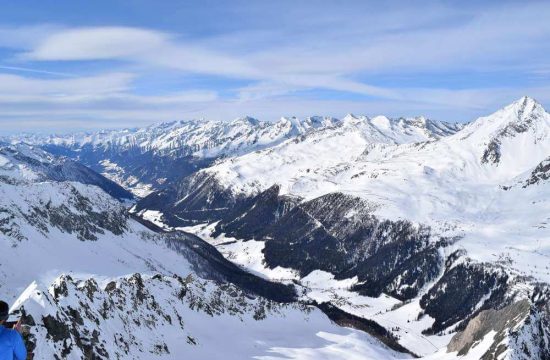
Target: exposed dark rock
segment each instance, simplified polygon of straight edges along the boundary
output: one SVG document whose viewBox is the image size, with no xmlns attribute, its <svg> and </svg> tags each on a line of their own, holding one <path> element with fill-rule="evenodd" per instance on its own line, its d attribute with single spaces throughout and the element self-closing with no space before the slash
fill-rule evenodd
<svg viewBox="0 0 550 360">
<path fill-rule="evenodd" d="M 476 316 L 470 320 L 464 330 L 456 334 L 451 340 L 448 346 L 448 352 L 457 351 L 459 356 L 467 355 L 488 333 L 494 332 L 492 344 L 480 359 L 485 360 L 494 360 L 501 359 L 504 353 L 511 358 L 522 360 L 538 359 L 545 360 L 550 359 L 550 321 L 547 304 L 543 305 L 534 305 L 527 299 L 523 299 L 497 310 L 491 309 L 482 311 Z"/>
<path fill-rule="evenodd" d="M 451 340 L 446 351 L 451 352 L 458 351 L 458 355 L 466 355 L 472 346 L 483 339 L 489 332 L 494 331 L 497 333 L 493 347 L 490 351 L 493 354 L 497 352 L 499 343 L 503 340 L 505 330 L 510 329 L 516 326 L 526 318 L 529 313 L 530 307 L 529 301 L 527 299 L 511 304 L 499 310 L 491 309 L 482 311 L 468 322 L 468 324 L 464 330 L 456 334 Z"/>
<path fill-rule="evenodd" d="M 535 168 L 532 172 L 529 178 L 525 182 L 523 186 L 525 188 L 531 185 L 537 184 L 550 179 L 550 156 L 540 163 Z"/>
<path fill-rule="evenodd" d="M 500 161 L 501 154 L 500 145 L 500 141 L 497 139 L 492 139 L 487 146 L 482 156 L 481 163 L 485 164 L 489 163 L 494 164 L 498 164 Z"/>
<path fill-rule="evenodd" d="M 72 195 L 68 204 L 63 204 L 59 206 L 52 206 L 50 202 L 34 207 L 31 215 L 33 224 L 45 232 L 48 232 L 48 225 L 54 226 L 65 232 L 71 233 L 75 233 L 80 240 L 97 240 L 97 234 L 104 234 L 106 229 L 116 235 L 120 235 L 127 229 L 127 224 L 128 214 L 123 209 L 119 212 L 111 211 L 103 211 L 99 212 L 95 210 L 91 200 L 81 195 L 76 189 L 72 188 Z M 79 210 L 76 212 L 72 209 Z"/>
<path fill-rule="evenodd" d="M 65 322 L 58 319 L 50 315 L 46 315 L 42 320 L 45 328 L 46 328 L 48 337 L 49 337 L 55 342 L 62 342 L 68 340 L 70 337 L 70 331 L 69 327 Z"/>
</svg>

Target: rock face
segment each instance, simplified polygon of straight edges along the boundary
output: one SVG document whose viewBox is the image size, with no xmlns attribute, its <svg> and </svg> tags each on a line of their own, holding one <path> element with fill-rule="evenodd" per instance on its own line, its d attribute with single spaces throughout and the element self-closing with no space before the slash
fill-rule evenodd
<svg viewBox="0 0 550 360">
<path fill-rule="evenodd" d="M 527 187 L 531 185 L 538 184 L 550 179 L 550 157 L 543 161 L 531 172 L 530 176 L 524 183 L 523 188 Z"/>
<path fill-rule="evenodd" d="M 139 357 L 153 358 L 159 356 L 169 356 L 175 359 L 180 354 L 193 354 L 193 348 L 203 342 L 203 331 L 192 332 L 201 328 L 200 324 L 192 323 L 192 318 L 209 317 L 216 318 L 231 317 L 242 322 L 261 321 L 269 317 L 283 317 L 287 309 L 307 313 L 307 308 L 296 305 L 282 305 L 260 297 L 252 298 L 235 286 L 205 281 L 190 275 L 184 278 L 178 276 L 152 275 L 143 276 L 138 273 L 100 285 L 95 279 L 75 279 L 67 275 L 57 278 L 48 289 L 42 289 L 33 284 L 19 301 L 20 312 L 31 313 L 37 322 L 30 330 L 35 339 L 41 339 L 37 352 L 38 358 L 121 359 L 129 359 Z"/>
<path fill-rule="evenodd" d="M 76 236 L 80 241 L 91 240 L 97 240 L 98 236 L 108 233 L 115 235 L 121 235 L 127 227 L 128 214 L 123 206 L 105 193 L 92 187 L 76 183 L 58 183 L 45 182 L 16 185 L 8 184 L 1 184 L 0 191 L 2 198 L 0 202 L 0 232 L 9 239 L 23 241 L 38 235 L 48 237 L 56 229 Z"/>
<path fill-rule="evenodd" d="M 447 352 L 457 352 L 459 356 L 464 356 L 483 339 L 493 332 L 492 343 L 489 349 L 482 355 L 481 360 L 493 360 L 500 359 L 504 356 L 508 359 L 550 359 L 550 331 L 547 306 L 533 306 L 529 300 L 525 299 L 506 306 L 499 310 L 490 309 L 482 311 L 470 321 L 464 330 L 456 334 L 451 340 L 447 348 Z M 533 348 L 533 344 L 540 345 Z"/>
</svg>

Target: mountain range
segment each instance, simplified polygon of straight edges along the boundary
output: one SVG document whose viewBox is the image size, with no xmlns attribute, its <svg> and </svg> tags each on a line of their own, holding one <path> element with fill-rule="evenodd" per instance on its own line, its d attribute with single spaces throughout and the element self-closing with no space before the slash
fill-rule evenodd
<svg viewBox="0 0 550 360">
<path fill-rule="evenodd" d="M 349 115 L 342 120 L 326 117 L 311 117 L 303 119 L 291 118 L 282 118 L 276 122 L 260 121 L 250 117 L 239 118 L 229 122 L 200 120 L 171 122 L 142 128 L 103 131 L 62 135 L 42 135 L 32 134 L 13 137 L 7 141 L 39 145 L 52 154 L 68 157 L 88 166 L 110 179 L 119 183 L 137 196 L 142 197 L 186 176 L 210 165 L 218 159 L 241 155 L 258 150 L 267 148 L 319 129 L 352 126 L 360 127 L 369 141 L 396 143 L 434 139 L 450 134 L 459 129 L 460 125 L 430 120 L 421 117 L 412 119 L 390 119 L 379 117 L 371 119 Z"/>
<path fill-rule="evenodd" d="M 9 255 L 0 268 L 0 294 L 15 301 L 14 309 L 24 316 L 31 329 L 30 341 L 42 358 L 218 358 L 319 358 L 550 359 L 550 269 L 550 114 L 533 98 L 525 97 L 492 114 L 463 125 L 425 119 L 354 116 L 291 118 L 269 123 L 247 117 L 228 122 L 199 120 L 166 123 L 145 128 L 58 135 L 21 135 L 5 139 L 0 148 L 0 231 L 2 252 Z M 29 263 L 21 269 L 19 258 Z"/>
</svg>

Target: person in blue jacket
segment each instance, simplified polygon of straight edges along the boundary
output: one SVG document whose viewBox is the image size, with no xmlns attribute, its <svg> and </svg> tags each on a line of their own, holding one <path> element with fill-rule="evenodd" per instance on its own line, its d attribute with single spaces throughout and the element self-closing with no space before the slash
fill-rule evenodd
<svg viewBox="0 0 550 360">
<path fill-rule="evenodd" d="M 9 307 L 7 303 L 3 301 L 0 301 L 0 360 L 25 360 L 27 356 L 27 352 L 21 334 L 15 329 L 7 329 L 4 325 L 9 316 Z"/>
</svg>

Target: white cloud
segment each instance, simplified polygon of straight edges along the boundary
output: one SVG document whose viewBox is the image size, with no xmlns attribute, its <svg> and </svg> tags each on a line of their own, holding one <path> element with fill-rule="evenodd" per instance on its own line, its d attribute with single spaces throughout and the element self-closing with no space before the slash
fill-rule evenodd
<svg viewBox="0 0 550 360">
<path fill-rule="evenodd" d="M 244 62 L 234 57 L 195 45 L 181 42 L 176 42 L 173 35 L 148 29 L 125 27 L 94 27 L 87 28 L 63 29 L 46 37 L 31 51 L 21 54 L 21 59 L 39 61 L 55 61 L 110 60 L 121 60 L 148 65 L 198 73 L 245 77 L 257 77 L 261 75 Z"/>
<path fill-rule="evenodd" d="M 71 104 L 81 106 L 88 104 L 103 104 L 114 107 L 123 105 L 134 106 L 141 104 L 151 105 L 174 104 L 192 102 L 214 101 L 219 98 L 215 91 L 207 90 L 195 90 L 174 92 L 163 95 L 137 95 L 130 92 L 135 75 L 128 73 L 107 73 L 94 76 L 79 77 L 58 79 L 40 79 L 7 74 L 0 74 L 0 104 L 15 103 L 33 105 L 40 103 L 46 105 L 62 105 L 66 106 Z"/>
<path fill-rule="evenodd" d="M 89 28 L 64 29 L 47 37 L 30 52 L 23 54 L 23 58 L 31 60 L 46 60 L 50 61 L 61 60 L 92 60 L 122 58 L 136 56 L 164 47 L 168 42 L 167 36 L 159 32 L 143 29 L 123 27 L 93 27 Z"/>
<path fill-rule="evenodd" d="M 43 70 L 38 69 L 30 68 L 15 66 L 10 66 L 0 65 L 0 69 L 6 70 L 10 70 L 20 72 L 26 72 L 38 74 L 42 74 L 58 76 L 67 77 L 72 77 L 76 75 L 72 74 L 71 74 L 59 72 Z"/>
<path fill-rule="evenodd" d="M 46 95 L 59 97 L 69 95 L 96 94 L 114 93 L 129 90 L 131 81 L 135 78 L 135 75 L 128 73 L 108 73 L 95 76 L 59 79 L 46 79 L 26 77 L 9 74 L 0 74 L 0 94 L 5 95 Z"/>
</svg>

